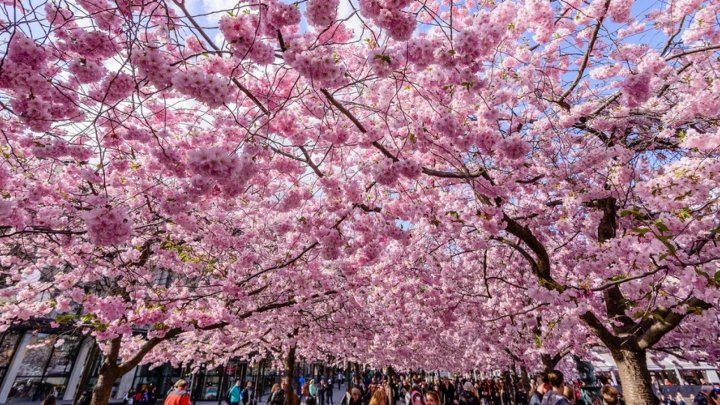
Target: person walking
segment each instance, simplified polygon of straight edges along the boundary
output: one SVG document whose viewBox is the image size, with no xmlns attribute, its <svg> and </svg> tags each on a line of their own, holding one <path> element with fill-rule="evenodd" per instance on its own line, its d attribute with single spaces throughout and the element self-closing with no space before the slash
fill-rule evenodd
<svg viewBox="0 0 720 405">
<path fill-rule="evenodd" d="M 181 379 L 174 384 L 173 389 L 169 392 L 164 401 L 164 405 L 190 405 L 190 398 L 189 394 L 186 389 L 187 383 L 185 380 Z"/>
<path fill-rule="evenodd" d="M 601 393 L 604 405 L 620 405 L 619 396 L 619 391 L 615 388 L 611 386 L 607 385 L 602 388 Z"/>
<path fill-rule="evenodd" d="M 550 390 L 549 385 L 547 379 L 547 375 L 544 373 L 539 373 L 536 377 L 535 389 L 532 394 L 530 401 L 530 405 L 541 405 L 544 396 L 546 392 Z"/>
<path fill-rule="evenodd" d="M 570 405 L 569 401 L 564 395 L 564 389 L 565 387 L 563 374 L 557 370 L 553 370 L 548 373 L 548 381 L 552 389 L 544 395 L 541 405 Z"/>
<path fill-rule="evenodd" d="M 242 396 L 241 381 L 240 379 L 236 379 L 234 384 L 228 393 L 228 401 L 230 405 L 239 405 L 242 400 Z"/>
<path fill-rule="evenodd" d="M 246 387 L 242 392 L 241 396 L 241 400 L 243 405 L 247 405 L 253 403 L 254 399 L 255 399 L 255 395 L 253 387 L 253 383 L 250 381 L 248 381 Z"/>
<path fill-rule="evenodd" d="M 458 398 L 458 405 L 480 405 L 480 402 L 474 387 L 470 381 L 466 381 L 462 387 L 462 391 Z"/>
<path fill-rule="evenodd" d="M 325 405 L 325 401 L 326 397 L 325 395 L 326 391 L 327 384 L 326 386 L 325 380 L 320 380 L 320 383 L 318 388 L 317 389 L 317 398 L 320 405 Z"/>
<path fill-rule="evenodd" d="M 301 387 L 301 394 L 299 400 L 299 404 L 302 405 L 316 405 L 316 400 L 314 396 L 310 394 L 309 386 L 310 385 L 306 384 Z"/>
<path fill-rule="evenodd" d="M 317 391 L 318 389 L 315 383 L 315 379 L 311 379 L 309 383 L 309 388 L 308 386 L 309 394 L 313 397 L 317 397 Z"/>
<path fill-rule="evenodd" d="M 56 397 L 53 395 L 49 395 L 42 401 L 41 405 L 56 405 Z"/>
<path fill-rule="evenodd" d="M 325 390 L 326 401 L 324 402 L 328 405 L 334 405 L 333 398 L 333 385 L 331 380 L 329 380 Z"/>
</svg>

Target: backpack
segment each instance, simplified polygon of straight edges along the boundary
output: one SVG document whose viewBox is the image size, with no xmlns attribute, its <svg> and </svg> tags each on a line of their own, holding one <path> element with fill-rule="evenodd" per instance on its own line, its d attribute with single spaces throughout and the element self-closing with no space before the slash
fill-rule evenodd
<svg viewBox="0 0 720 405">
<path fill-rule="evenodd" d="M 143 398 L 143 394 L 142 392 L 138 392 L 133 396 L 134 401 L 138 401 L 138 402 L 142 400 Z"/>
</svg>

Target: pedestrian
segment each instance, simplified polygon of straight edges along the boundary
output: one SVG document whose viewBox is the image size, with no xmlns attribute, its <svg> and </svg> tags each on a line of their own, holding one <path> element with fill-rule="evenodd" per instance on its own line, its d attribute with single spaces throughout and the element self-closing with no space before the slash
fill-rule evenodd
<svg viewBox="0 0 720 405">
<path fill-rule="evenodd" d="M 49 395 L 42 401 L 41 405 L 56 405 L 56 397 L 53 395 Z"/>
<path fill-rule="evenodd" d="M 248 404 L 253 402 L 255 397 L 254 394 L 253 383 L 250 381 L 248 381 L 244 390 L 242 391 L 241 396 L 241 400 L 243 405 L 248 405 Z"/>
<path fill-rule="evenodd" d="M 318 388 L 317 389 L 317 396 L 320 405 L 325 405 L 325 398 L 326 384 L 324 380 L 320 380 L 320 383 Z"/>
<path fill-rule="evenodd" d="M 602 388 L 601 393 L 604 405 L 619 405 L 619 393 L 617 389 L 611 386 L 607 385 Z"/>
<path fill-rule="evenodd" d="M 369 400 L 369 405 L 389 405 L 387 400 L 387 396 L 385 390 L 383 389 L 376 389 L 374 392 L 372 397 L 370 401 Z"/>
<path fill-rule="evenodd" d="M 230 405 L 237 405 L 241 402 L 242 398 L 241 379 L 236 379 L 234 384 L 228 393 L 228 400 L 227 400 Z"/>
<path fill-rule="evenodd" d="M 314 379 L 311 379 L 309 383 L 309 388 L 308 386 L 309 394 L 309 395 L 313 397 L 317 397 L 317 387 Z"/>
<path fill-rule="evenodd" d="M 328 383 L 325 390 L 326 399 L 325 403 L 329 405 L 334 405 L 333 398 L 333 386 L 332 381 L 328 381 Z"/>
<path fill-rule="evenodd" d="M 187 383 L 185 380 L 181 379 L 174 384 L 173 389 L 169 392 L 164 401 L 164 405 L 190 405 L 190 401 L 189 394 L 186 389 Z"/>
<path fill-rule="evenodd" d="M 410 400 L 408 405 L 425 405 L 425 401 L 422 392 L 421 388 L 416 386 L 411 391 L 409 396 Z"/>
<path fill-rule="evenodd" d="M 712 390 L 708 387 L 703 386 L 705 387 L 701 387 L 701 391 L 697 394 L 693 400 L 693 405 L 714 405 L 709 402 L 709 394 Z"/>
<path fill-rule="evenodd" d="M 440 391 L 442 403 L 441 405 L 454 405 L 455 395 L 455 387 L 450 381 L 448 377 L 445 377 L 441 386 L 440 387 Z"/>
<path fill-rule="evenodd" d="M 437 392 L 433 391 L 428 391 L 425 396 L 426 404 L 427 405 L 442 405 L 441 402 L 440 397 Z"/>
<path fill-rule="evenodd" d="M 148 389 L 148 405 L 155 405 L 157 401 L 157 387 L 153 385 L 150 385 Z"/>
<path fill-rule="evenodd" d="M 530 405 L 541 405 L 544 396 L 546 392 L 550 390 L 549 385 L 547 379 L 547 375 L 544 373 L 538 373 L 536 377 L 536 382 L 534 391 L 530 400 Z"/>
<path fill-rule="evenodd" d="M 541 405 L 570 405 L 568 399 L 563 394 L 565 386 L 563 374 L 557 370 L 553 370 L 548 373 L 548 381 L 552 389 L 545 394 Z"/>
<path fill-rule="evenodd" d="M 681 393 L 677 391 L 675 399 L 677 404 L 678 405 L 686 405 L 686 403 Z"/>
<path fill-rule="evenodd" d="M 570 405 L 576 405 L 576 397 L 575 393 L 574 388 L 570 387 L 571 386 L 566 385 L 563 391 L 563 395 L 567 398 Z"/>
<path fill-rule="evenodd" d="M 521 383 L 518 383 L 517 386 L 515 394 L 515 401 L 516 405 L 528 405 L 528 396 L 523 387 Z"/>
<path fill-rule="evenodd" d="M 301 405 L 316 405 L 316 399 L 310 394 L 309 385 L 310 384 L 306 384 L 301 387 L 301 393 L 299 403 Z"/>
<path fill-rule="evenodd" d="M 458 398 L 458 405 L 480 405 L 480 401 L 473 385 L 470 381 L 466 381 L 462 387 L 462 391 Z"/>
<path fill-rule="evenodd" d="M 92 392 L 89 390 L 84 390 L 80 396 L 74 404 L 75 405 L 90 405 L 92 398 Z M 124 399 L 127 398 L 127 393 Z"/>
</svg>

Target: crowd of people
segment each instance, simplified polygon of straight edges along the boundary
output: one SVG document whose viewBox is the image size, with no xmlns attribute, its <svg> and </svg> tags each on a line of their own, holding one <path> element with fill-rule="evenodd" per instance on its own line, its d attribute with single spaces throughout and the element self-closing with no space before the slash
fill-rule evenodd
<svg viewBox="0 0 720 405">
<path fill-rule="evenodd" d="M 530 382 L 529 390 L 524 389 L 522 384 L 511 385 L 503 378 L 481 379 L 456 377 L 428 378 L 419 376 L 397 375 L 387 376 L 378 371 L 355 375 L 338 404 L 333 403 L 334 382 L 340 387 L 344 384 L 344 378 L 323 377 L 306 380 L 303 376 L 296 380 L 292 391 L 287 391 L 287 381 L 283 379 L 280 384 L 274 384 L 266 401 L 267 405 L 624 405 L 621 391 L 607 383 L 599 388 L 599 394 L 593 397 L 582 396 L 579 382 L 568 382 L 561 371 L 554 370 L 547 373 L 539 373 Z M 673 396 L 657 393 L 659 405 L 720 405 L 720 385 L 714 387 L 704 387 L 691 399 L 686 399 L 679 393 Z M 226 395 L 225 405 L 255 405 L 260 402 L 250 381 L 243 388 L 241 380 L 237 380 Z M 189 405 L 189 395 L 185 388 L 186 382 L 180 379 L 166 398 L 165 405 Z M 287 392 L 292 392 L 292 398 L 287 401 Z"/>
</svg>

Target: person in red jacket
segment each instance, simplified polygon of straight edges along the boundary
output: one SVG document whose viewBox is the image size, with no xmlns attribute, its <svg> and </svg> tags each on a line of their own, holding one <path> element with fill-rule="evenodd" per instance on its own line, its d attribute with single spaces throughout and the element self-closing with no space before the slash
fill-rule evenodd
<svg viewBox="0 0 720 405">
<path fill-rule="evenodd" d="M 166 397 L 164 405 L 190 405 L 190 398 L 189 394 L 186 390 L 186 386 L 187 384 L 185 380 L 179 379 L 174 385 L 173 390 L 170 391 Z"/>
</svg>

